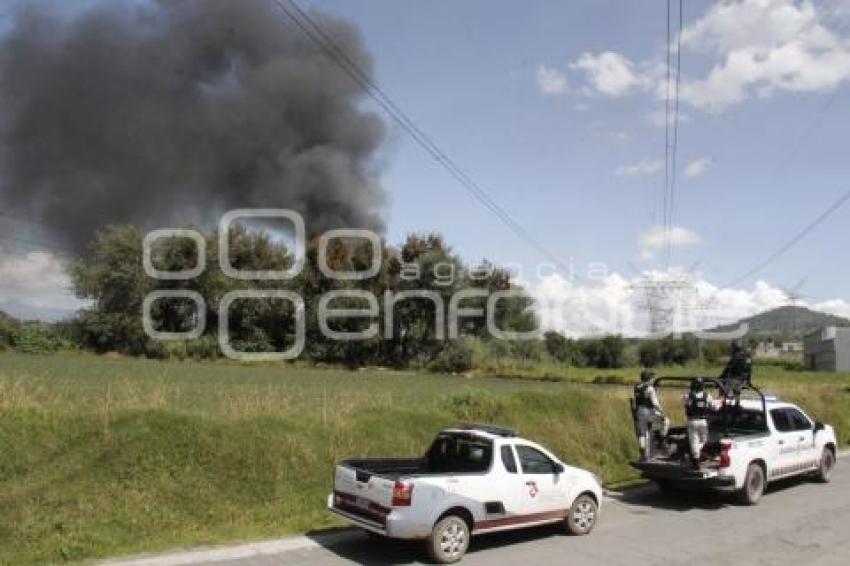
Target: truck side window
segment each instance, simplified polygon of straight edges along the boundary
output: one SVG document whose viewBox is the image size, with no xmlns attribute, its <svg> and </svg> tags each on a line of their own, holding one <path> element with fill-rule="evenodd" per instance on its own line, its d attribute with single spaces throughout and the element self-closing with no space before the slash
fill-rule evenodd
<svg viewBox="0 0 850 566">
<path fill-rule="evenodd" d="M 492 442 L 466 435 L 453 434 L 439 435 L 425 456 L 427 470 L 436 473 L 479 473 L 486 472 L 489 468 L 492 460 L 493 452 Z"/>
<path fill-rule="evenodd" d="M 523 472 L 527 474 L 549 474 L 554 473 L 555 467 L 553 462 L 543 453 L 531 447 L 517 444 L 516 448 Z"/>
<path fill-rule="evenodd" d="M 505 445 L 501 447 L 501 457 L 503 464 L 505 468 L 508 472 L 513 474 L 517 473 L 517 467 L 515 458 L 512 450 L 510 446 Z"/>
<path fill-rule="evenodd" d="M 773 409 L 770 413 L 775 427 L 778 432 L 789 432 L 793 430 L 791 422 L 788 415 L 784 409 Z"/>
<path fill-rule="evenodd" d="M 789 408 L 785 410 L 795 431 L 809 430 L 813 429 L 812 424 L 809 420 L 803 413 L 796 409 Z"/>
</svg>

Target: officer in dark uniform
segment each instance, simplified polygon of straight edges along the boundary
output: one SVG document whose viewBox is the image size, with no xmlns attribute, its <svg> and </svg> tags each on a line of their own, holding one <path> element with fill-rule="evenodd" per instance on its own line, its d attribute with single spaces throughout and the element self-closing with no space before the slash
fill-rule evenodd
<svg viewBox="0 0 850 566">
<path fill-rule="evenodd" d="M 750 385 L 752 376 L 752 358 L 750 354 L 743 345 L 742 341 L 739 339 L 732 342 L 730 358 L 721 375 L 721 380 L 727 383 L 732 384 L 737 383 L 741 385 Z"/>
</svg>

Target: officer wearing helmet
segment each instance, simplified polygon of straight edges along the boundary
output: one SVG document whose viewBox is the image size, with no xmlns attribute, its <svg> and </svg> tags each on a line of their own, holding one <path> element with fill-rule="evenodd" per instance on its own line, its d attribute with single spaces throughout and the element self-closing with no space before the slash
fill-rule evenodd
<svg viewBox="0 0 850 566">
<path fill-rule="evenodd" d="M 732 342 L 730 358 L 721 375 L 721 380 L 737 383 L 745 385 L 749 385 L 752 377 L 752 359 L 749 353 L 746 349 L 741 338 Z"/>
<path fill-rule="evenodd" d="M 691 380 L 690 389 L 683 399 L 685 411 L 687 418 L 687 431 L 690 448 L 692 465 L 698 469 L 702 449 L 708 439 L 708 423 L 707 418 L 710 411 L 718 410 L 718 404 L 705 389 L 702 377 Z"/>
<path fill-rule="evenodd" d="M 646 368 L 641 372 L 641 382 L 635 387 L 634 392 L 637 431 L 641 455 L 644 460 L 649 459 L 651 455 L 651 442 L 650 438 L 653 425 L 658 422 L 661 426 L 661 436 L 666 437 L 669 427 L 669 419 L 665 416 L 652 381 L 655 376 L 653 369 Z"/>
</svg>

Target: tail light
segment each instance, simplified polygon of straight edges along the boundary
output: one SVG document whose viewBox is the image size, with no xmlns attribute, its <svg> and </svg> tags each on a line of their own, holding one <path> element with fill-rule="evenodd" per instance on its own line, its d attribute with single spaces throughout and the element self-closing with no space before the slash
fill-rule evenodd
<svg viewBox="0 0 850 566">
<path fill-rule="evenodd" d="M 731 466 L 731 457 L 730 453 L 732 446 L 732 442 L 729 440 L 722 440 L 720 444 L 720 449 L 719 468 L 727 468 Z"/>
<path fill-rule="evenodd" d="M 411 505 L 412 501 L 413 484 L 399 481 L 396 481 L 393 488 L 392 503 L 392 507 L 405 507 Z"/>
</svg>

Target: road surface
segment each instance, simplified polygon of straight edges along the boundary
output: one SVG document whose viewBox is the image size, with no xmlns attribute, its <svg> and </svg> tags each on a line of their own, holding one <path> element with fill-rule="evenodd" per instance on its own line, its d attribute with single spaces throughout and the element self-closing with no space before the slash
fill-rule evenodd
<svg viewBox="0 0 850 566">
<path fill-rule="evenodd" d="M 757 507 L 738 506 L 733 500 L 698 494 L 665 497 L 653 488 L 645 488 L 614 497 L 604 502 L 603 513 L 595 531 L 587 537 L 564 536 L 557 528 L 550 527 L 475 537 L 463 565 L 526 565 L 574 563 L 634 566 L 662 564 L 692 564 L 847 565 L 850 560 L 850 458 L 839 459 L 831 484 L 820 484 L 802 480 L 789 480 L 771 487 Z M 214 564 L 218 566 L 263 566 L 272 565 L 317 566 L 348 564 L 376 564 L 394 565 L 428 563 L 421 543 L 373 539 L 359 532 L 346 531 L 207 551 L 150 557 L 122 563 L 143 566 L 173 566 L 179 564 Z"/>
</svg>

